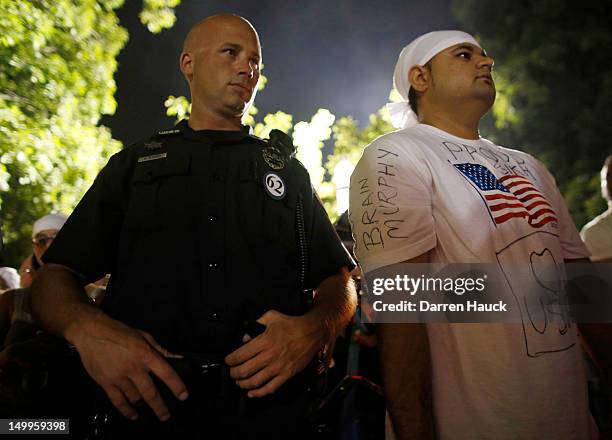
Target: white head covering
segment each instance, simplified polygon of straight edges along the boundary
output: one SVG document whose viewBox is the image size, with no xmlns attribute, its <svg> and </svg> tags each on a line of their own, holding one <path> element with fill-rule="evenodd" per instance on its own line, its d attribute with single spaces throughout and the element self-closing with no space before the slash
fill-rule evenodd
<svg viewBox="0 0 612 440">
<path fill-rule="evenodd" d="M 419 37 L 403 48 L 399 55 L 396 65 L 393 78 L 394 87 L 403 98 L 402 102 L 387 104 L 394 127 L 399 128 L 405 128 L 417 124 L 418 120 L 417 115 L 411 109 L 409 103 L 409 94 L 410 84 L 408 80 L 408 73 L 411 68 L 416 65 L 424 65 L 440 52 L 452 46 L 462 43 L 470 43 L 480 47 L 477 41 L 470 34 L 460 31 L 436 31 L 425 34 Z"/>
<path fill-rule="evenodd" d="M 0 267 L 0 276 L 5 282 L 9 290 L 10 289 L 15 289 L 19 288 L 20 282 L 20 277 L 16 269 L 9 267 Z"/>
<path fill-rule="evenodd" d="M 48 214 L 39 219 L 34 223 L 32 233 L 32 239 L 40 232 L 44 230 L 52 229 L 56 230 L 60 230 L 66 221 L 68 217 L 63 214 Z"/>
</svg>

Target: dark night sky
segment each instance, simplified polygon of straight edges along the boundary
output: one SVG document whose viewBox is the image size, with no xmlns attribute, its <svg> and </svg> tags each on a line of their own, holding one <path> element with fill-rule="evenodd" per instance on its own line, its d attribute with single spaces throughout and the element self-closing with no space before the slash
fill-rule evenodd
<svg viewBox="0 0 612 440">
<path fill-rule="evenodd" d="M 293 114 L 295 122 L 309 119 L 319 107 L 327 108 L 338 117 L 351 114 L 364 126 L 369 115 L 377 110 L 387 101 L 394 64 L 401 48 L 415 37 L 427 31 L 456 28 L 450 9 L 451 0 L 399 0 L 381 1 L 347 0 L 326 1 L 316 0 L 299 2 L 271 0 L 249 1 L 241 0 L 184 0 L 176 10 L 177 20 L 173 27 L 154 36 L 138 20 L 141 2 L 130 0 L 118 13 L 122 25 L 128 29 L 131 38 L 118 58 L 119 67 L 115 77 L 118 87 L 115 97 L 119 105 L 114 116 L 103 118 L 103 124 L 111 127 L 114 137 L 127 144 L 148 136 L 157 130 L 171 126 L 174 121 L 165 115 L 164 100 L 169 94 L 189 96 L 187 86 L 178 68 L 178 57 L 184 36 L 192 25 L 206 16 L 223 12 L 237 13 L 250 20 L 258 31 L 262 45 L 264 72 L 269 81 L 265 89 L 258 94 L 256 101 L 260 116 L 280 110 Z"/>
</svg>

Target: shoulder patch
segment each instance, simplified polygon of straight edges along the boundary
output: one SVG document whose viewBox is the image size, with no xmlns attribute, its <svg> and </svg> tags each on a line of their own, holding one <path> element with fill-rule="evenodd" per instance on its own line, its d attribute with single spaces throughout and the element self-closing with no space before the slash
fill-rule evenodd
<svg viewBox="0 0 612 440">
<path fill-rule="evenodd" d="M 289 159 L 278 149 L 272 146 L 268 146 L 262 150 L 262 156 L 266 164 L 272 169 L 278 171 L 284 169 Z"/>
<path fill-rule="evenodd" d="M 269 140 L 263 140 L 254 136 L 250 136 L 264 146 L 261 153 L 266 165 L 273 170 L 278 171 L 283 170 L 288 165 L 295 154 L 295 147 L 293 146 L 291 137 L 279 130 L 275 129 L 270 132 Z"/>
</svg>

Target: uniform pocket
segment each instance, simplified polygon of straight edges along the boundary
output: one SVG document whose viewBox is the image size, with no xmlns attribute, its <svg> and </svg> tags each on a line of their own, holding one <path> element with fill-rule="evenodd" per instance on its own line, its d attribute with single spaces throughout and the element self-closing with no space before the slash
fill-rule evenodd
<svg viewBox="0 0 612 440">
<path fill-rule="evenodd" d="M 138 214 L 159 214 L 169 210 L 175 209 L 175 203 L 187 194 L 188 186 L 187 180 L 190 169 L 191 159 L 190 155 L 178 154 L 172 151 L 167 153 L 161 153 L 151 156 L 144 156 L 144 158 L 160 157 L 140 162 L 136 166 L 132 183 L 132 191 L 130 199 L 130 211 Z"/>
<path fill-rule="evenodd" d="M 121 261 L 130 270 L 135 270 L 140 273 L 151 273 L 173 267 L 180 258 L 176 251 L 176 239 L 174 231 L 179 230 L 176 225 L 184 217 L 177 211 L 184 205 L 181 201 L 185 199 L 190 163 L 190 156 L 168 153 L 166 157 L 137 163 L 134 173 L 130 190 L 130 200 L 122 233 Z"/>
</svg>

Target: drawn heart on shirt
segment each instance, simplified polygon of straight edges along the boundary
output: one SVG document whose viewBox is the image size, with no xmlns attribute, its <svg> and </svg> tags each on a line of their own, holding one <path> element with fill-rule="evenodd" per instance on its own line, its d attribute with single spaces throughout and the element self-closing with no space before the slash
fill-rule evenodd
<svg viewBox="0 0 612 440">
<path fill-rule="evenodd" d="M 556 261 L 553 254 L 549 249 L 545 248 L 540 252 L 531 252 L 530 257 L 531 272 L 536 282 L 540 287 L 537 291 L 538 298 L 542 313 L 545 318 L 544 322 L 535 322 L 532 318 L 532 324 L 538 333 L 544 333 L 548 322 L 555 318 L 561 317 L 561 323 L 558 319 L 554 320 L 559 324 L 559 332 L 564 335 L 567 330 L 568 326 L 566 319 L 559 306 L 561 302 L 563 289 L 562 278 Z M 532 315 L 527 308 L 531 319 Z"/>
<path fill-rule="evenodd" d="M 561 287 L 560 282 L 559 273 L 555 259 L 552 253 L 549 249 L 545 248 L 540 252 L 531 252 L 530 259 L 531 271 L 538 284 L 543 288 L 551 292 L 559 292 Z"/>
</svg>

